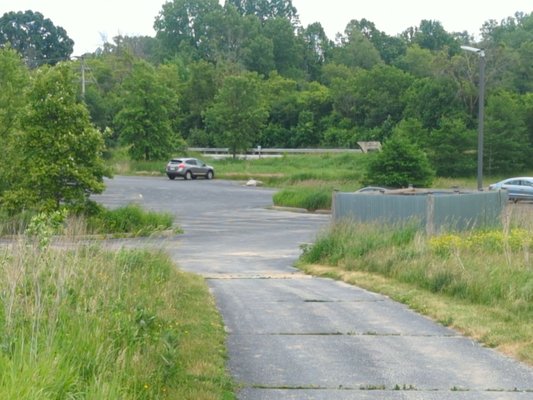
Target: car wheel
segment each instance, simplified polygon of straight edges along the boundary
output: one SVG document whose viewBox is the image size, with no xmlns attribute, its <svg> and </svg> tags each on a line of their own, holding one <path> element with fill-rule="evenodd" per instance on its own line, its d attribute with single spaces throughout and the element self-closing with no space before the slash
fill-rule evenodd
<svg viewBox="0 0 533 400">
<path fill-rule="evenodd" d="M 175 176 L 173 175 L 168 175 L 168 177 L 170 180 L 174 180 L 175 178 Z"/>
<path fill-rule="evenodd" d="M 210 180 L 214 178 L 214 174 L 213 171 L 209 170 L 206 175 L 206 177 L 209 181 Z"/>
<path fill-rule="evenodd" d="M 185 174 L 185 180 L 191 180 L 193 177 L 192 173 L 189 171 L 188 170 Z"/>
</svg>

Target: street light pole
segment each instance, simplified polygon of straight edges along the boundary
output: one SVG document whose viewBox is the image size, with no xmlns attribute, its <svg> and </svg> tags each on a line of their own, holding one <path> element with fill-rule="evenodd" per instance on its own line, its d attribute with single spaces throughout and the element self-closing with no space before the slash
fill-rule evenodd
<svg viewBox="0 0 533 400">
<path fill-rule="evenodd" d="M 478 154 L 477 163 L 477 187 L 478 191 L 483 191 L 483 170 L 484 126 L 484 108 L 485 86 L 485 50 L 467 46 L 461 46 L 461 49 L 479 54 L 479 92 L 478 107 L 479 105 L 478 114 L 478 145 L 477 156 Z"/>
</svg>

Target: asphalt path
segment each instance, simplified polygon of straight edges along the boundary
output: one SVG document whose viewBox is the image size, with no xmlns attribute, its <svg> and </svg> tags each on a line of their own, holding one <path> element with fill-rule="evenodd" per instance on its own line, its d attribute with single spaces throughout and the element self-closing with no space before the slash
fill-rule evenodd
<svg viewBox="0 0 533 400">
<path fill-rule="evenodd" d="M 118 177 L 107 181 L 107 190 L 94 199 L 112 208 L 133 202 L 140 203 L 145 209 L 172 212 L 186 233 L 165 239 L 116 242 L 124 246 L 150 245 L 165 248 L 181 269 L 202 275 L 206 278 L 224 320 L 228 336 L 229 370 L 239 386 L 238 399 L 293 399 L 341 400 L 348 399 L 461 399 L 533 399 L 533 369 L 502 355 L 434 322 L 383 296 L 333 280 L 306 276 L 293 267 L 302 246 L 312 242 L 320 231 L 330 224 L 330 216 L 272 210 L 272 190 L 243 186 L 237 183 L 219 180 L 171 181 L 161 177 Z"/>
</svg>

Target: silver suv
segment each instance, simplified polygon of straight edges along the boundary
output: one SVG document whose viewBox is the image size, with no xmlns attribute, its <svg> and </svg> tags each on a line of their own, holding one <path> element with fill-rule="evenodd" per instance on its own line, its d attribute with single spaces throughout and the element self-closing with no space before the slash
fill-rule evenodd
<svg viewBox="0 0 533 400">
<path fill-rule="evenodd" d="M 199 175 L 207 179 L 214 179 L 214 167 L 207 165 L 201 160 L 194 158 L 174 158 L 169 161 L 166 166 L 166 173 L 169 179 L 173 180 L 177 177 L 182 177 L 187 180 L 196 179 Z"/>
</svg>

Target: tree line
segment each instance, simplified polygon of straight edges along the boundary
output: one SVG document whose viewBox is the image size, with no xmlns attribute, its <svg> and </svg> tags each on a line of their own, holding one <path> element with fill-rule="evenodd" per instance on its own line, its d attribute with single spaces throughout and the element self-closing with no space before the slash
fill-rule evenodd
<svg viewBox="0 0 533 400">
<path fill-rule="evenodd" d="M 7 142 L 15 160 L 23 156 L 14 154 L 25 148 L 17 141 L 34 130 L 68 144 L 72 137 L 97 134 L 108 148 L 127 144 L 132 159 L 161 161 L 188 146 L 227 146 L 235 153 L 250 147 L 357 147 L 357 142 L 374 140 L 386 143 L 406 143 L 425 154 L 433 171 L 439 176 L 467 176 L 476 173 L 477 113 L 479 78 L 479 56 L 460 50 L 463 44 L 486 50 L 485 174 L 519 173 L 533 166 L 533 15 L 519 12 L 503 21 L 487 21 L 481 28 L 481 38 L 476 42 L 469 32 L 447 32 L 439 21 L 425 20 L 395 36 L 387 35 L 366 19 L 349 21 L 344 31 L 331 40 L 318 22 L 305 27 L 300 24 L 297 11 L 290 0 L 228 0 L 221 6 L 218 0 L 175 0 L 165 3 L 154 21 L 155 37 L 119 36 L 80 58 L 71 60 L 73 43 L 65 31 L 36 11 L 5 13 L 0 20 L 0 140 Z M 43 113 L 36 86 L 41 79 L 50 79 L 47 96 L 57 96 L 57 110 L 29 119 L 30 109 Z M 18 178 L 2 166 L 2 173 L 13 177 L 2 181 L 4 193 Z M 82 69 L 85 91 L 79 90 Z M 98 164 L 96 177 L 104 175 Z M 64 179 L 78 182 L 76 176 Z"/>
</svg>

